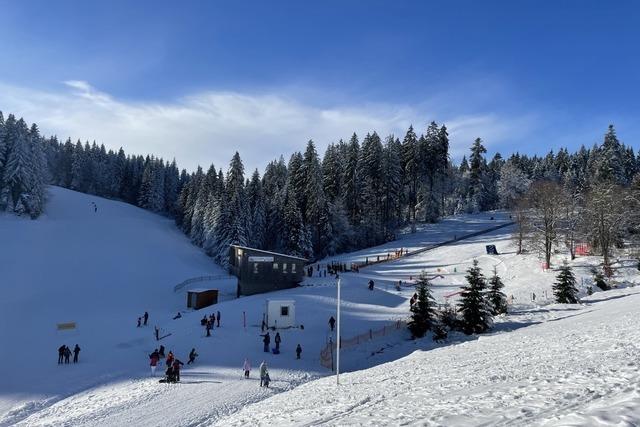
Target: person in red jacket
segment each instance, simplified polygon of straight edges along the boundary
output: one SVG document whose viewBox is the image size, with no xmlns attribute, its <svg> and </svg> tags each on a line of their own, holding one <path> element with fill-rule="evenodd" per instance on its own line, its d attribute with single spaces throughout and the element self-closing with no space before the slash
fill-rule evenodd
<svg viewBox="0 0 640 427">
<path fill-rule="evenodd" d="M 177 382 L 181 381 L 180 380 L 180 366 L 185 364 L 176 358 L 173 362 L 173 373 Z"/>
<path fill-rule="evenodd" d="M 155 375 L 155 371 L 159 360 L 159 357 L 158 350 L 155 350 L 154 352 L 150 354 L 150 361 L 151 371 L 152 375 Z"/>
<path fill-rule="evenodd" d="M 174 358 L 174 356 L 172 352 L 170 350 L 166 358 L 166 364 L 168 367 L 172 365 Z"/>
</svg>

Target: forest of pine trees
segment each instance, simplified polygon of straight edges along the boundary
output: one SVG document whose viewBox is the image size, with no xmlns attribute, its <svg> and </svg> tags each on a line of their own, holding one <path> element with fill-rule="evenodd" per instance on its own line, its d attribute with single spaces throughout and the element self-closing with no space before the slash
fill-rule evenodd
<svg viewBox="0 0 640 427">
<path fill-rule="evenodd" d="M 399 226 L 415 227 L 416 222 L 433 222 L 446 215 L 502 208 L 515 209 L 534 182 L 546 181 L 565 189 L 577 200 L 587 200 L 590 189 L 600 185 L 640 188 L 640 159 L 631 148 L 618 141 L 614 128 L 610 127 L 601 145 L 569 153 L 565 148 L 542 157 L 512 154 L 506 160 L 498 153 L 488 160 L 482 140 L 478 138 L 471 144 L 469 157 L 456 164 L 450 159 L 447 127 L 432 122 L 419 134 L 411 126 L 401 139 L 393 135 L 381 138 L 375 131 L 360 138 L 357 134 L 329 145 L 322 156 L 310 140 L 303 151 L 291 154 L 288 161 L 282 156 L 268 164 L 262 174 L 257 170 L 247 173 L 238 152 L 223 169 L 211 165 L 206 171 L 200 167 L 190 173 L 178 169 L 175 160 L 170 162 L 156 157 L 127 154 L 121 149 L 116 152 L 100 145 L 41 137 L 36 125 L 30 126 L 10 114 L 5 121 L 0 114 L 0 209 L 36 217 L 43 211 L 46 183 L 78 191 L 124 201 L 173 218 L 184 233 L 223 266 L 227 263 L 228 245 L 234 243 L 316 259 L 329 255 L 381 243 L 393 238 Z M 605 245 L 615 244 L 616 235 L 595 235 L 591 238 Z M 597 200 L 604 207 L 608 200 Z"/>
</svg>

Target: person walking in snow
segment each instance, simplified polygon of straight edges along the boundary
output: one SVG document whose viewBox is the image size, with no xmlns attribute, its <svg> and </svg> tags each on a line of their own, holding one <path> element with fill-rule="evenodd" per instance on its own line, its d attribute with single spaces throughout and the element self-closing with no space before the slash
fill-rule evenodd
<svg viewBox="0 0 640 427">
<path fill-rule="evenodd" d="M 264 352 L 269 352 L 270 336 L 268 331 L 265 335 L 263 335 Z"/>
<path fill-rule="evenodd" d="M 66 345 L 63 345 L 59 347 L 58 352 L 58 364 L 62 364 L 63 362 Z"/>
<path fill-rule="evenodd" d="M 334 317 L 332 316 L 331 316 L 328 323 L 329 323 L 331 331 L 333 332 L 334 330 L 336 321 Z"/>
<path fill-rule="evenodd" d="M 372 280 L 371 279 L 368 283 L 368 289 L 371 291 L 373 291 L 374 287 L 374 281 Z"/>
<path fill-rule="evenodd" d="M 74 354 L 73 363 L 78 363 L 78 358 L 80 350 L 81 351 L 80 347 L 76 344 L 73 351 Z"/>
<path fill-rule="evenodd" d="M 220 327 L 220 322 L 221 316 L 220 311 L 217 311 L 216 319 L 217 321 L 217 327 Z"/>
<path fill-rule="evenodd" d="M 149 315 L 147 311 L 146 310 L 143 316 L 144 322 L 143 321 L 144 326 L 147 326 L 147 322 L 148 322 Z"/>
<path fill-rule="evenodd" d="M 166 365 L 170 367 L 174 360 L 174 356 L 171 350 L 170 350 L 166 358 Z"/>
<path fill-rule="evenodd" d="M 159 341 L 159 328 L 156 326 L 154 326 L 154 332 L 156 340 Z"/>
<path fill-rule="evenodd" d="M 211 336 L 211 330 L 213 326 L 212 322 L 209 320 L 207 320 L 205 328 L 206 328 L 206 336 L 209 337 Z"/>
<path fill-rule="evenodd" d="M 180 382 L 180 366 L 185 364 L 176 358 L 173 361 L 172 368 L 173 366 L 173 373 L 175 376 L 177 382 Z"/>
<path fill-rule="evenodd" d="M 65 346 L 64 355 L 64 362 L 65 364 L 69 364 L 70 362 L 71 351 L 69 347 L 67 346 Z"/>
<path fill-rule="evenodd" d="M 269 375 L 267 365 L 265 361 L 262 361 L 262 362 L 259 367 L 260 375 L 260 387 L 264 386 L 268 387 L 269 381 Z"/>
<path fill-rule="evenodd" d="M 154 352 L 149 355 L 150 359 L 150 363 L 151 371 L 152 376 L 155 375 L 155 371 L 159 360 L 159 354 L 157 348 Z"/>
<path fill-rule="evenodd" d="M 138 317 L 137 320 L 137 327 L 141 327 L 141 317 Z"/>
<path fill-rule="evenodd" d="M 265 320 L 263 318 L 261 326 L 261 332 L 264 332 L 267 327 L 266 324 Z"/>
<path fill-rule="evenodd" d="M 245 358 L 243 365 L 244 376 L 247 380 L 249 378 L 251 367 L 250 363 L 248 359 L 249 358 Z"/>
<path fill-rule="evenodd" d="M 195 350 L 195 348 L 192 348 L 191 352 L 189 354 L 189 359 L 187 363 L 187 364 L 191 364 L 191 363 L 195 362 L 195 359 L 198 355 Z"/>
<path fill-rule="evenodd" d="M 281 338 L 279 332 L 277 332 L 274 339 L 275 345 L 276 354 L 278 354 L 280 349 Z"/>
<path fill-rule="evenodd" d="M 302 349 L 300 344 L 298 344 L 295 351 L 297 356 L 296 359 L 300 359 L 301 353 L 302 353 Z"/>
</svg>

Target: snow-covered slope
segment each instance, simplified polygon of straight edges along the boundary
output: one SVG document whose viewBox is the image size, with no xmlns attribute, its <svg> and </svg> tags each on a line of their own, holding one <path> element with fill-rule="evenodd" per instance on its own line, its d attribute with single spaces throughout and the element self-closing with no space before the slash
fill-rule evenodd
<svg viewBox="0 0 640 427">
<path fill-rule="evenodd" d="M 225 274 L 208 258 L 188 241 L 170 220 L 132 206 L 53 187 L 45 216 L 35 221 L 0 215 L 0 274 L 1 356 L 7 368 L 0 389 L 0 425 L 128 425 L 144 426 L 255 422 L 250 413 L 227 419 L 242 408 L 331 373 L 320 365 L 320 351 L 332 335 L 326 322 L 335 312 L 335 280 L 329 276 L 308 278 L 296 289 L 224 301 L 207 310 L 186 311 L 185 290 L 173 292 L 175 284 L 194 276 Z M 543 308 L 556 273 L 542 271 L 537 256 L 517 256 L 509 239 L 510 227 L 387 263 L 373 265 L 342 276 L 343 334 L 346 338 L 376 330 L 408 315 L 408 300 L 414 291 L 412 287 L 395 288 L 396 281 L 410 282 L 424 269 L 433 279 L 434 293 L 441 303 L 464 283 L 464 271 L 476 257 L 487 274 L 495 266 L 506 283 L 506 293 L 514 296 L 516 312 L 498 321 L 494 336 L 440 349 L 428 339 L 416 345 L 402 329 L 342 351 L 342 368 L 347 371 L 364 369 L 405 357 L 379 372 L 387 372 L 390 385 L 395 375 L 408 383 L 438 370 L 441 391 L 458 386 L 446 383 L 442 367 L 452 371 L 452 378 L 466 378 L 468 366 L 475 364 L 459 354 L 462 369 L 436 355 L 495 339 L 504 345 L 512 338 L 504 331 L 546 331 L 522 327 L 567 314 L 564 307 Z M 509 219 L 503 214 L 480 214 L 447 219 L 441 223 L 420 228 L 417 233 L 373 249 L 339 257 L 343 261 L 402 248 L 416 248 L 492 227 Z M 296 301 L 297 323 L 305 327 L 282 330 L 282 355 L 263 353 L 260 326 L 266 298 L 284 298 Z M 153 337 L 153 324 L 170 335 L 160 342 L 184 361 L 192 346 L 201 354 L 196 363 L 183 369 L 181 384 L 167 386 L 150 377 L 147 356 L 158 344 Z M 250 380 L 242 380 L 240 367 L 247 356 L 255 368 L 263 359 L 270 365 L 272 388 L 260 388 L 254 371 Z M 58 345 L 82 346 L 79 365 L 61 366 L 56 365 Z M 285 423 L 316 423 L 326 418 L 322 402 L 311 401 L 320 411 L 315 415 L 295 410 Z M 206 338 L 199 322 L 203 315 L 219 310 L 222 314 L 222 326 Z M 425 374 L 409 363 L 419 356 L 412 353 L 418 348 L 438 358 Z M 616 279 L 628 283 L 638 282 L 638 273 L 623 261 L 616 267 Z M 580 279 L 589 277 L 589 269 L 598 259 L 586 257 L 572 263 Z M 486 370 L 494 372 L 500 362 L 491 355 L 491 346 L 485 350 Z M 359 374 L 364 386 L 376 388 L 376 372 Z M 146 309 L 150 314 L 149 327 L 136 328 L 135 321 Z M 79 327 L 73 331 L 56 331 L 56 323 L 75 321 Z M 276 403 L 266 422 L 273 424 L 283 421 Z M 206 284 L 232 293 L 233 280 Z M 504 353 L 513 369 L 517 373 L 518 352 Z M 434 401 L 426 391 L 417 395 L 415 406 Z M 502 255 L 486 256 L 484 245 L 495 244 Z M 377 424 L 376 418 L 353 418 L 353 423 Z M 299 342 L 303 348 L 302 360 L 296 360 L 293 350 Z M 377 284 L 373 293 L 366 288 L 370 278 Z M 171 320 L 179 309 L 183 318 Z M 605 298 L 606 294 L 596 294 L 593 298 Z M 576 340 L 584 339 L 576 330 Z M 532 302 L 532 291 L 539 296 Z"/>
<path fill-rule="evenodd" d="M 541 324 L 532 324 L 512 332 L 483 335 L 477 339 L 426 351 L 418 350 L 424 343 L 415 343 L 417 351 L 405 358 L 369 369 L 342 375 L 340 386 L 336 386 L 334 378 L 327 378 L 307 383 L 293 390 L 249 406 L 237 414 L 220 420 L 218 425 L 405 425 L 410 424 L 451 426 L 456 425 L 638 425 L 640 421 L 640 288 L 630 288 L 602 293 L 585 299 L 585 305 L 578 307 L 551 305 L 539 310 L 536 317 Z"/>
</svg>

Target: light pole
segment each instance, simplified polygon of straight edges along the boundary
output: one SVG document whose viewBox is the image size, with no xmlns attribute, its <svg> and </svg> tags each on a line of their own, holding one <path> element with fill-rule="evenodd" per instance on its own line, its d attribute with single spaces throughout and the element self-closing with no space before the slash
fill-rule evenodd
<svg viewBox="0 0 640 427">
<path fill-rule="evenodd" d="M 341 301 L 341 294 L 340 296 L 341 288 L 341 280 L 342 279 L 338 278 L 337 285 L 337 324 L 336 355 L 336 384 L 339 385 L 340 361 L 340 344 L 341 342 L 340 337 L 341 315 L 340 309 Z"/>
</svg>

